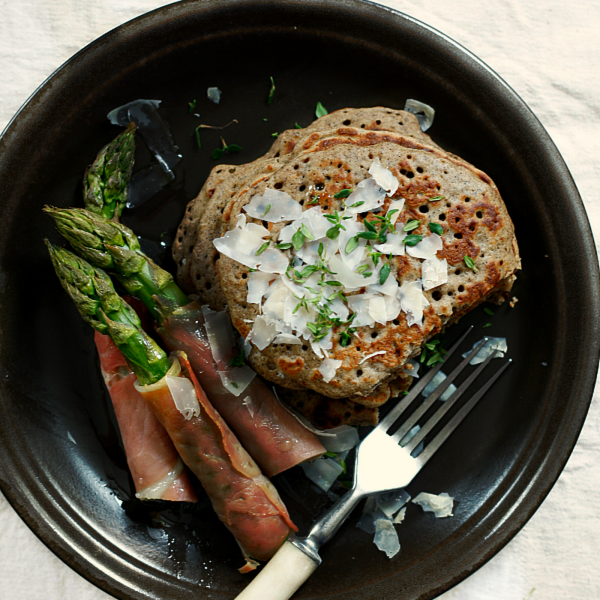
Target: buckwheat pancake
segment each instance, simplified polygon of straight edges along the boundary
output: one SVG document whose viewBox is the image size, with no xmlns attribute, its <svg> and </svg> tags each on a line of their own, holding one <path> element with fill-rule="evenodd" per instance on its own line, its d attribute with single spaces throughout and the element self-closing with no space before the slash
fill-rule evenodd
<svg viewBox="0 0 600 600">
<path fill-rule="evenodd" d="M 342 135 L 323 137 L 293 158 L 271 176 L 240 192 L 230 203 L 223 216 L 231 229 L 254 196 L 260 195 L 268 188 L 285 192 L 298 203 L 305 203 L 315 189 L 319 191 L 319 204 L 324 212 L 342 211 L 342 200 L 333 198 L 343 188 L 353 188 L 368 177 L 369 166 L 376 159 L 397 178 L 400 187 L 381 209 L 385 214 L 391 199 L 404 198 L 405 206 L 398 221 L 404 225 L 410 220 L 420 221 L 419 227 L 410 233 L 428 236 L 430 222 L 443 227 L 443 247 L 437 254 L 438 258 L 447 260 L 449 266 L 447 283 L 423 294 L 428 302 L 421 327 L 409 326 L 404 311 L 385 325 L 376 324 L 372 327 L 359 327 L 350 344 L 343 348 L 336 330 L 330 357 L 343 362 L 331 381 L 325 382 L 319 370 L 322 360 L 308 344 L 296 345 L 272 344 L 260 351 L 254 347 L 249 360 L 255 370 L 264 377 L 286 387 L 299 384 L 329 397 L 369 396 L 380 386 L 397 377 L 407 359 L 419 353 L 422 343 L 440 331 L 445 325 L 508 286 L 520 264 L 513 225 L 497 190 L 487 175 L 437 150 L 388 132 L 360 132 L 348 127 Z M 259 313 L 259 305 L 247 303 L 247 282 L 249 267 L 222 255 L 218 263 L 221 286 L 234 325 L 245 338 Z M 404 254 L 390 259 L 391 275 L 401 284 L 418 280 L 421 275 L 421 260 Z M 284 224 L 268 223 L 271 239 L 276 239 Z M 474 269 L 468 269 L 464 262 L 465 256 L 474 261 Z M 248 222 L 261 222 L 249 217 Z M 383 352 L 363 361 L 376 352 Z"/>
</svg>

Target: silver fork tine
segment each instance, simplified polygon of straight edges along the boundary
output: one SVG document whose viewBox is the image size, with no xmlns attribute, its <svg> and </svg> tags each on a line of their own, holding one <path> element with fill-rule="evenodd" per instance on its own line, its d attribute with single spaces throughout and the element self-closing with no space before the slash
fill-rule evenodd
<svg viewBox="0 0 600 600">
<path fill-rule="evenodd" d="M 468 355 L 427 398 L 402 425 L 391 437 L 395 442 L 400 442 L 421 417 L 430 407 L 445 391 L 453 381 L 468 364 L 472 359 L 486 343 L 488 338 L 484 338 L 481 343 L 476 346 Z"/>
<path fill-rule="evenodd" d="M 476 368 L 461 385 L 436 411 L 421 428 L 417 434 L 403 447 L 410 452 L 416 447 L 450 409 L 469 387 L 484 369 L 488 366 L 490 362 L 497 354 L 497 350 L 494 350 L 490 356 Z"/>
<path fill-rule="evenodd" d="M 380 422 L 375 429 L 380 429 L 385 431 L 398 420 L 399 417 L 431 380 L 444 364 L 443 362 L 440 362 L 433 368 L 415 384 L 407 395 L 401 400 L 395 406 Z M 472 330 L 474 326 L 470 326 L 465 332 L 446 353 L 446 358 L 449 358 L 462 342 L 465 338 Z"/>
<path fill-rule="evenodd" d="M 427 445 L 424 450 L 420 453 L 416 459 L 419 463 L 422 468 L 431 457 L 468 414 L 475 405 L 483 396 L 512 362 L 510 358 L 461 408 L 442 429 Z"/>
</svg>

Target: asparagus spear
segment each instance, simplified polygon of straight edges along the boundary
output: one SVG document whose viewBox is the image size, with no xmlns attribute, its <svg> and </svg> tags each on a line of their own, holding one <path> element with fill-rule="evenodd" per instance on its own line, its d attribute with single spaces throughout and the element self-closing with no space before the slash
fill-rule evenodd
<svg viewBox="0 0 600 600">
<path fill-rule="evenodd" d="M 70 251 L 53 245 L 46 240 L 51 259 L 57 275 L 63 287 L 71 297 L 84 320 L 100 333 L 108 334 L 123 354 L 142 385 L 149 385 L 163 378 L 171 366 L 166 354 L 142 329 L 139 317 L 133 309 L 119 297 L 114 288 L 110 277 L 102 270 L 94 267 Z"/>
<path fill-rule="evenodd" d="M 190 301 L 173 280 L 173 276 L 159 267 L 141 251 L 137 238 L 131 230 L 120 223 L 111 220 L 83 209 L 62 209 L 45 207 L 44 211 L 52 216 L 60 232 L 71 244 L 78 254 L 97 267 L 115 270 L 117 278 L 127 292 L 141 299 L 157 320 L 162 321 L 153 297 L 156 296 L 176 306 L 186 306 Z"/>
<path fill-rule="evenodd" d="M 134 162 L 136 125 L 132 122 L 123 132 L 101 150 L 94 161 L 86 170 L 83 181 L 84 197 L 84 204 L 88 210 L 111 219 L 116 215 L 120 217 L 127 200 L 128 192 L 127 188 L 131 175 Z"/>
</svg>

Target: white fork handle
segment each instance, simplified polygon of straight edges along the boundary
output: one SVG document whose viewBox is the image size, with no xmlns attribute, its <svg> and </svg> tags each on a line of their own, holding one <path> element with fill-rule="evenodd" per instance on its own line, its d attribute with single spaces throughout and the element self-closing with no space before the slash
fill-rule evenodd
<svg viewBox="0 0 600 600">
<path fill-rule="evenodd" d="M 255 578 L 235 600 L 288 600 L 310 576 L 318 566 L 314 560 L 287 540 Z"/>
</svg>

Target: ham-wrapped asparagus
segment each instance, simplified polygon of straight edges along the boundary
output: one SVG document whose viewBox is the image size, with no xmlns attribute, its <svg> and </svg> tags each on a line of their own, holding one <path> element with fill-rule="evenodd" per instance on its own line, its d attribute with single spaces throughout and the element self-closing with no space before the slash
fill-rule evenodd
<svg viewBox="0 0 600 600">
<path fill-rule="evenodd" d="M 196 502 L 197 498 L 188 471 L 177 452 L 169 436 L 144 399 L 133 386 L 137 378 L 126 362 L 124 356 L 108 336 L 95 331 L 94 339 L 99 355 L 103 377 L 111 399 L 121 434 L 128 465 L 136 490 L 136 497 L 142 500 L 155 499 L 190 502 Z"/>
<path fill-rule="evenodd" d="M 301 425 L 278 400 L 272 391 L 257 377 L 243 390 L 226 385 L 231 369 L 228 365 L 234 344 L 224 349 L 224 356 L 230 356 L 227 360 L 213 356 L 204 325 L 204 319 L 199 306 L 190 302 L 173 280 L 171 275 L 160 268 L 141 252 L 137 238 L 131 230 L 119 223 L 81 209 L 58 209 L 46 207 L 45 211 L 53 217 L 61 233 L 70 241 L 77 253 L 98 267 L 113 269 L 119 281 L 129 293 L 140 298 L 160 324 L 159 332 L 169 350 L 182 350 L 187 354 L 195 374 L 211 401 L 251 455 L 267 475 L 272 476 L 307 460 L 313 459 L 326 452 L 316 435 Z"/>
<path fill-rule="evenodd" d="M 266 560 L 274 554 L 292 530 L 297 530 L 276 490 L 245 450 L 217 412 L 211 405 L 195 379 L 184 354 L 175 358 L 171 363 L 162 349 L 141 328 L 139 317 L 132 308 L 117 295 L 107 274 L 66 250 L 47 243 L 54 267 L 62 285 L 74 301 L 82 317 L 100 333 L 109 335 L 137 377 L 137 387 L 170 437 L 184 462 L 199 479 L 219 517 L 239 542 L 247 562 L 241 571 L 246 572 L 256 567 L 255 559 Z"/>
</svg>

